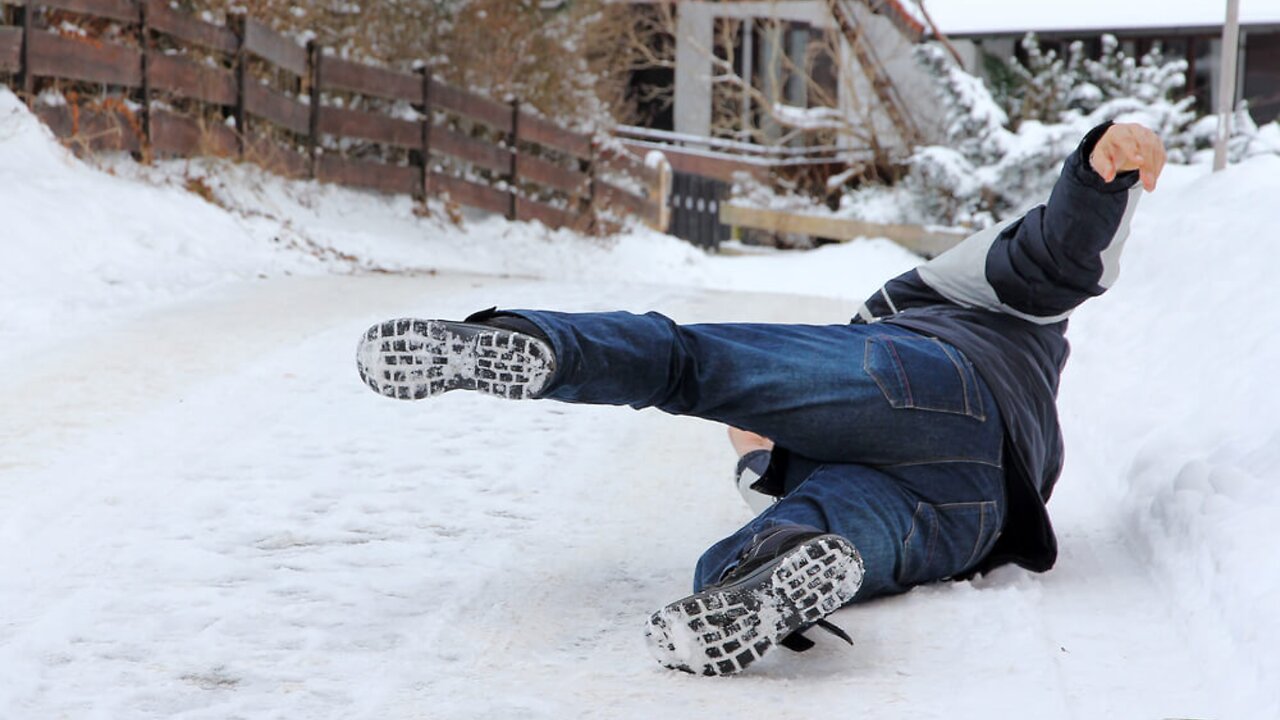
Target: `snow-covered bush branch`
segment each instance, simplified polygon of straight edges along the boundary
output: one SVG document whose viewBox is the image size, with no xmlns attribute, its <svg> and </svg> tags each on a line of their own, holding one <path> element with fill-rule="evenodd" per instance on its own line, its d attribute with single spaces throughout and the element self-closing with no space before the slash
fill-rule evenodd
<svg viewBox="0 0 1280 720">
<path fill-rule="evenodd" d="M 1166 59 L 1158 46 L 1138 60 L 1123 54 L 1114 36 L 1104 35 L 1099 59 L 1085 58 L 1081 42 L 1070 45 L 1066 57 L 1042 50 L 1034 34 L 1021 41 L 1027 62 L 1001 61 L 987 70 L 998 82 L 994 94 L 982 80 L 964 71 L 940 45 L 928 44 L 917 47 L 917 59 L 933 79 L 945 118 L 945 144 L 918 148 L 911 158 L 906 184 L 923 222 L 981 227 L 1018 212 L 1047 194 L 1063 158 L 1090 128 L 1107 121 L 1139 122 L 1155 130 L 1165 140 L 1171 163 L 1191 163 L 1211 144 L 1217 118 L 1210 117 L 1195 121 L 1192 97 L 1178 97 L 1185 84 L 1186 61 Z M 1247 112 L 1241 111 L 1233 125 L 1232 160 L 1276 149 L 1261 138 Z"/>
</svg>

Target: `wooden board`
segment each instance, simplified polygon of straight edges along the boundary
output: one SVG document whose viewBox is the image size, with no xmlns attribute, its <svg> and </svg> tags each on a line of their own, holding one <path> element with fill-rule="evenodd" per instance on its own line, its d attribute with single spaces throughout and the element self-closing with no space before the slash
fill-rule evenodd
<svg viewBox="0 0 1280 720">
<path fill-rule="evenodd" d="M 410 148 L 420 148 L 422 128 L 419 122 L 401 120 L 374 113 L 321 106 L 317 126 L 320 133 L 341 137 L 358 139 Z"/>
<path fill-rule="evenodd" d="M 214 122 L 202 123 L 195 119 L 163 111 L 154 111 L 151 121 L 152 149 L 156 154 L 184 157 L 207 155 L 230 157 L 238 154 L 238 140 L 235 132 L 223 124 Z"/>
<path fill-rule="evenodd" d="M 169 92 L 208 103 L 229 106 L 235 105 L 237 101 L 237 91 L 235 77 L 231 72 L 198 64 L 180 57 L 155 54 L 148 59 L 147 75 L 152 90 Z"/>
<path fill-rule="evenodd" d="M 569 131 L 547 120 L 522 113 L 519 122 L 519 139 L 539 144 L 585 159 L 591 157 L 592 143 L 589 136 Z"/>
<path fill-rule="evenodd" d="M 734 173 L 743 172 L 761 181 L 768 181 L 771 174 L 770 166 L 707 154 L 687 152 L 668 146 L 660 149 L 664 154 L 675 172 L 698 175 L 732 183 Z M 621 143 L 632 151 L 642 157 L 655 148 L 645 144 L 621 139 Z"/>
<path fill-rule="evenodd" d="M 781 233 L 793 233 L 839 240 L 849 240 L 866 237 L 884 237 L 926 257 L 934 257 L 957 244 L 967 235 L 962 232 L 933 231 L 920 226 L 872 223 L 850 219 L 818 216 L 733 205 L 724 202 L 720 207 L 720 223 Z"/>
<path fill-rule="evenodd" d="M 318 162 L 318 179 L 323 181 L 376 190 L 387 193 L 413 194 L 419 186 L 421 181 L 421 172 L 419 168 L 411 166 L 399 166 L 365 161 L 344 159 L 335 155 L 322 155 Z"/>
<path fill-rule="evenodd" d="M 637 179 L 643 184 L 652 186 L 659 182 L 660 174 L 656 169 L 648 167 L 644 162 L 630 153 L 609 150 L 602 152 L 598 155 L 596 160 L 601 168 L 614 171 Z M 649 151 L 644 151 L 639 155 L 643 157 Z"/>
<path fill-rule="evenodd" d="M 502 173 L 508 173 L 511 166 L 511 154 L 508 150 L 471 138 L 451 129 L 443 127 L 436 127 L 431 130 L 431 152 L 459 158 L 479 167 Z"/>
<path fill-rule="evenodd" d="M 138 152 L 142 144 L 134 124 L 127 115 L 118 111 L 103 112 L 87 108 L 74 109 L 70 106 L 37 106 L 36 115 L 59 137 L 96 152 L 107 151 Z"/>
<path fill-rule="evenodd" d="M 526 221 L 538 221 L 552 229 L 557 229 L 574 225 L 580 217 L 567 211 L 525 198 L 517 198 L 516 207 L 516 219 Z"/>
<path fill-rule="evenodd" d="M 365 95 L 397 100 L 404 100 L 414 103 L 422 103 L 422 76 L 399 72 L 331 57 L 321 57 L 320 82 L 322 88 L 350 91 Z"/>
<path fill-rule="evenodd" d="M 519 161 L 520 178 L 573 195 L 581 194 L 586 191 L 589 176 L 585 173 L 569 169 L 534 156 L 522 155 Z"/>
<path fill-rule="evenodd" d="M 310 173 L 310 164 L 305 155 L 292 148 L 283 146 L 269 138 L 260 136 L 248 142 L 245 153 L 245 158 L 271 172 L 282 176 L 299 179 L 308 177 Z"/>
<path fill-rule="evenodd" d="M 446 175 L 432 173 L 430 180 L 433 193 L 448 195 L 449 199 L 458 204 L 505 215 L 510 207 L 510 196 L 507 192 L 499 191 L 487 186 Z"/>
<path fill-rule="evenodd" d="M 95 41 L 66 38 L 44 32 L 36 32 L 31 35 L 30 63 L 33 75 L 135 87 L 141 85 L 141 54 L 136 50 L 117 45 Z"/>
<path fill-rule="evenodd" d="M 307 76 L 308 66 L 306 52 L 304 48 L 293 41 L 275 32 L 260 22 L 252 18 L 245 18 L 244 47 L 249 52 L 299 76 Z"/>
<path fill-rule="evenodd" d="M 0 72 L 18 72 L 21 68 L 21 55 L 22 33 L 21 28 L 11 27 L 0 27 Z"/>
<path fill-rule="evenodd" d="M 139 5 L 133 0 L 40 0 L 39 4 L 45 7 L 64 10 L 79 14 L 109 19 L 127 23 L 138 23 L 140 19 Z"/>
<path fill-rule="evenodd" d="M 229 54 L 234 53 L 238 46 L 238 40 L 234 32 L 225 27 L 208 23 L 169 7 L 168 0 L 144 0 L 147 4 L 147 18 L 149 27 L 158 32 L 169 35 L 176 39 L 209 49 Z"/>
<path fill-rule="evenodd" d="M 607 182 L 596 179 L 596 197 L 607 206 L 622 210 L 640 218 L 652 225 L 658 222 L 661 210 L 656 203 L 645 198 L 639 197 L 624 189 Z"/>
<path fill-rule="evenodd" d="M 511 132 L 512 108 L 508 105 L 493 101 L 475 94 L 445 85 L 433 79 L 430 90 L 431 96 L 430 101 L 433 108 L 453 112 L 487 124 L 502 132 Z"/>
<path fill-rule="evenodd" d="M 310 115 L 309 106 L 304 105 L 295 99 L 278 92 L 251 79 L 244 88 L 245 96 L 245 108 L 248 113 L 258 116 L 296 133 L 305 134 L 309 133 Z"/>
</svg>

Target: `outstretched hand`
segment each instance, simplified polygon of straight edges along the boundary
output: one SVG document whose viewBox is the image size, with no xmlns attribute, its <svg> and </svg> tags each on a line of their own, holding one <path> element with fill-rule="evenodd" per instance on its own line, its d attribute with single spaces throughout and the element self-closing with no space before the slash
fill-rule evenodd
<svg viewBox="0 0 1280 720">
<path fill-rule="evenodd" d="M 1135 170 L 1139 171 L 1141 183 L 1148 192 L 1155 190 L 1158 178 L 1166 162 L 1166 155 L 1162 141 L 1153 131 L 1141 125 L 1130 123 L 1113 124 L 1097 142 L 1089 158 L 1091 165 L 1095 172 L 1107 182 L 1113 181 L 1118 173 Z"/>
</svg>

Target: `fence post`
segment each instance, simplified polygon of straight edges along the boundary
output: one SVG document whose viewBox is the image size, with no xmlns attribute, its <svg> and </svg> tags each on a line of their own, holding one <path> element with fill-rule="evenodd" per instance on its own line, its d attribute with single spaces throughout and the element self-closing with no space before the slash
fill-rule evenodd
<svg viewBox="0 0 1280 720">
<path fill-rule="evenodd" d="M 149 76 L 149 58 L 152 40 L 149 22 L 149 8 L 152 0 L 140 0 L 139 5 L 139 42 L 141 54 L 141 89 L 142 99 L 141 104 L 142 146 L 140 154 L 144 163 L 151 163 L 152 150 L 151 86 Z"/>
<path fill-rule="evenodd" d="M 511 154 L 509 178 L 510 190 L 510 204 L 508 214 L 508 219 L 514 221 L 518 219 L 518 200 L 519 158 L 518 143 L 520 134 L 519 129 L 520 103 L 518 99 L 511 102 L 511 137 L 510 150 Z"/>
<path fill-rule="evenodd" d="M 319 116 L 321 104 L 321 74 L 322 52 L 320 47 L 315 40 L 309 40 L 307 44 L 307 54 L 309 66 L 310 99 L 307 148 L 309 171 L 310 178 L 314 180 L 318 178 L 319 160 L 318 156 Z"/>
<path fill-rule="evenodd" d="M 246 14 L 238 13 L 227 17 L 228 26 L 237 37 L 237 44 L 235 62 L 236 104 L 234 110 L 234 117 L 238 138 L 238 149 L 240 160 L 244 159 L 246 152 L 248 130 L 247 125 L 245 96 L 247 69 L 247 54 L 245 46 L 246 32 Z"/>
<path fill-rule="evenodd" d="M 598 144 L 593 133 L 589 147 L 588 160 L 588 173 L 586 199 L 586 211 L 588 218 L 586 229 L 588 233 L 595 233 L 597 223 L 596 210 L 597 178 Z"/>
<path fill-rule="evenodd" d="M 37 6 L 35 0 L 30 0 L 21 8 L 22 18 L 22 41 L 20 55 L 21 80 L 20 85 L 21 93 L 28 106 L 34 106 L 34 76 L 32 72 L 31 56 L 31 40 L 35 13 Z"/>
<path fill-rule="evenodd" d="M 422 196 L 423 206 L 425 210 L 431 191 L 431 172 L 430 168 L 431 152 L 431 134 L 433 123 L 431 96 L 432 73 L 429 65 L 418 69 L 422 77 L 422 102 L 421 111 L 423 115 L 423 120 L 421 126 L 421 153 L 422 171 L 420 191 Z"/>
</svg>

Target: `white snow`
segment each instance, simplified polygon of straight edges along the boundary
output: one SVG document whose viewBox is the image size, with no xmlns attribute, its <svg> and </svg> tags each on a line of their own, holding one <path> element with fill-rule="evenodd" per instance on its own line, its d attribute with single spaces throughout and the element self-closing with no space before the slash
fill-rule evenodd
<svg viewBox="0 0 1280 720">
<path fill-rule="evenodd" d="M 1110 30 L 1223 26 L 1226 16 L 1226 0 L 1130 0 L 1126 3 L 1107 0 L 1075 0 L 1071 2 L 1029 2 L 1013 0 L 924 0 L 925 7 L 942 32 L 949 34 L 1020 33 L 1029 31 Z M 1280 0 L 1240 0 L 1239 19 L 1242 24 L 1280 25 Z M 914 11 L 912 1 L 902 3 L 910 11 Z"/>
<path fill-rule="evenodd" d="M 836 614 L 857 645 L 826 642 L 802 657 L 779 651 L 739 678 L 712 681 L 663 671 L 645 653 L 641 628 L 650 611 L 687 592 L 696 556 L 749 517 L 730 481 L 732 457 L 721 426 L 647 411 L 499 401 L 456 393 L 425 403 L 390 402 L 360 386 L 353 363 L 356 338 L 369 323 L 400 315 L 455 317 L 488 305 L 663 311 L 683 321 L 844 322 L 862 298 L 916 260 L 883 240 L 802 252 L 708 256 L 670 238 L 638 229 L 606 242 L 493 219 L 454 224 L 414 216 L 409 201 L 274 179 L 241 166 L 171 163 L 147 170 L 119 160 L 108 174 L 63 153 L 7 90 L 0 90 L 0 642 L 0 718 L 528 718 L 873 717 L 896 718 L 1272 718 L 1280 716 L 1280 568 L 1271 555 L 1280 538 L 1280 385 L 1267 379 L 1280 360 L 1274 321 L 1280 159 L 1262 155 L 1214 176 L 1203 167 L 1171 167 L 1137 215 L 1119 283 L 1072 320 L 1073 352 L 1060 397 L 1069 461 L 1051 506 L 1063 549 L 1058 567 L 1042 576 L 1007 567 L 973 582 L 936 585 Z M 221 208 L 182 188 L 209 187 Z"/>
</svg>

